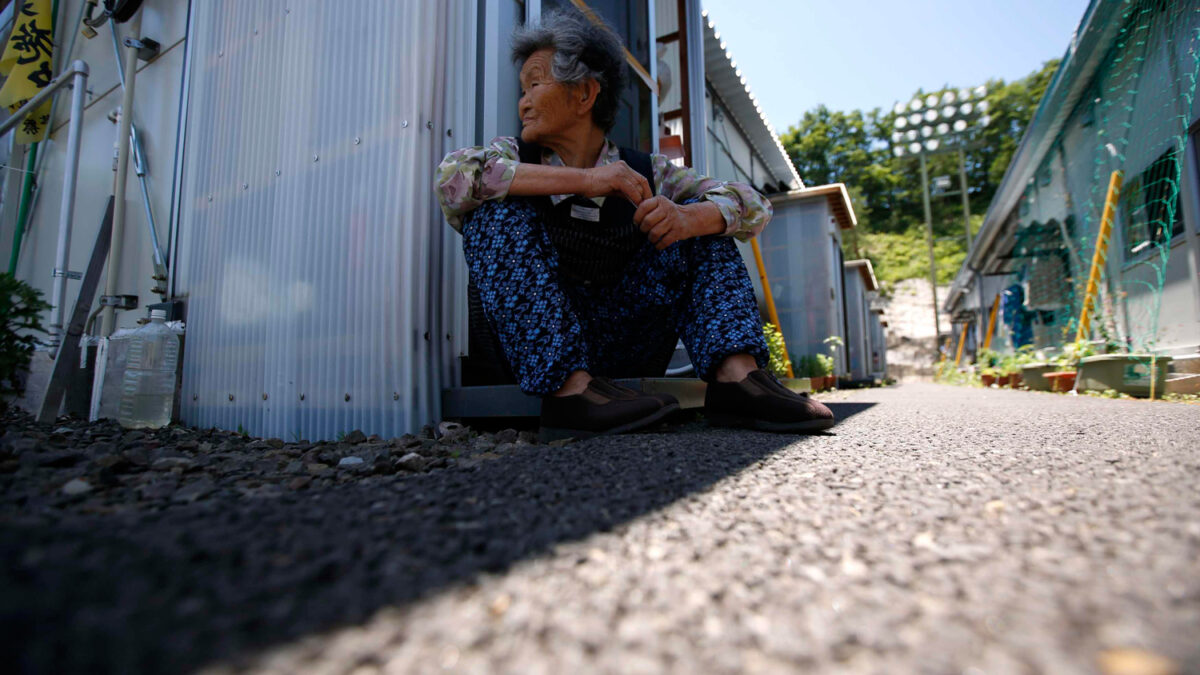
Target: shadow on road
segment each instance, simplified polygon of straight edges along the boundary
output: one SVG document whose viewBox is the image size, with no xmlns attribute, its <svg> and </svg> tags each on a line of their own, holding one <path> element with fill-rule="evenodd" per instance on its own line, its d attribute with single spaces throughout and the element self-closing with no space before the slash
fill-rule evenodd
<svg viewBox="0 0 1200 675">
<path fill-rule="evenodd" d="M 401 478 L 374 478 L 320 490 L 289 492 L 270 498 L 225 498 L 118 516 L 0 514 L 0 645 L 18 660 L 18 672 L 186 672 L 217 661 L 245 657 L 313 633 L 362 622 L 382 607 L 403 605 L 484 572 L 499 572 L 556 544 L 610 529 L 707 487 L 792 443 L 821 443 L 821 438 L 724 431 L 692 434 L 652 433 L 578 443 L 560 449 L 531 445 L 498 460 Z M 842 420 L 866 409 L 870 404 L 838 403 L 832 406 Z"/>
</svg>

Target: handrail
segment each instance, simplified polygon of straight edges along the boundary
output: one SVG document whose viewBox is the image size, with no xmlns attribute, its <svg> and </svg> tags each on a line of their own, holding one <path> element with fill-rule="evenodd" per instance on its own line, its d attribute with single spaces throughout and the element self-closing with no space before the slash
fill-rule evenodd
<svg viewBox="0 0 1200 675">
<path fill-rule="evenodd" d="M 53 272 L 54 282 L 52 297 L 52 320 L 50 325 L 52 346 L 58 347 L 63 333 L 63 318 L 67 279 L 69 274 L 68 259 L 77 183 L 84 100 L 87 79 L 90 73 L 88 65 L 83 60 L 75 60 L 67 69 L 12 114 L 9 119 L 0 124 L 0 136 L 11 130 L 59 89 L 69 85 L 73 89 L 64 175 L 64 185 L 60 210 L 59 234 L 56 252 L 56 265 Z"/>
<path fill-rule="evenodd" d="M 82 74 L 86 78 L 91 72 L 85 61 L 77 60 L 55 79 L 48 84 L 37 94 L 29 100 L 0 125 L 0 136 L 4 135 L 14 127 L 30 113 L 44 102 L 57 90 L 68 85 L 73 77 L 78 74 Z"/>
</svg>

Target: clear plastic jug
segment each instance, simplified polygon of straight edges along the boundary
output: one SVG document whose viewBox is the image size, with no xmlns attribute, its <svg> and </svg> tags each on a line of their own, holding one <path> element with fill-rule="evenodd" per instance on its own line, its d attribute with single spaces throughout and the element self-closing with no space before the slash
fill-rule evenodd
<svg viewBox="0 0 1200 675">
<path fill-rule="evenodd" d="M 176 386 L 176 374 L 179 352 L 179 339 L 175 332 L 165 325 L 166 313 L 162 310 L 152 310 L 149 323 L 130 334 L 127 355 L 127 363 L 123 379 L 118 421 L 125 428 L 158 428 L 170 424 Z"/>
</svg>

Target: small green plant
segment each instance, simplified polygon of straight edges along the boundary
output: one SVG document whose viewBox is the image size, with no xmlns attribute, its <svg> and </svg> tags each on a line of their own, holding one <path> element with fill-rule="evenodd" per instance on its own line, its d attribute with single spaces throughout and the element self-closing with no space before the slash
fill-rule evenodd
<svg viewBox="0 0 1200 675">
<path fill-rule="evenodd" d="M 990 349 L 982 349 L 977 353 L 976 360 L 976 364 L 985 368 L 996 368 L 1002 358 L 999 353 Z"/>
<path fill-rule="evenodd" d="M 777 377 L 786 377 L 788 369 L 788 358 L 782 333 L 773 323 L 766 323 L 762 328 L 768 347 L 769 357 L 768 369 Z"/>
<path fill-rule="evenodd" d="M 37 334 L 46 332 L 41 323 L 41 313 L 50 309 L 50 305 L 42 300 L 41 292 L 6 272 L 0 275 L 0 412 L 6 411 L 8 395 L 19 396 L 23 394 L 23 374 L 28 369 L 37 340 Z"/>
<path fill-rule="evenodd" d="M 834 369 L 834 360 L 832 356 L 823 354 L 817 354 L 815 357 L 818 369 L 817 376 L 829 376 L 833 375 Z"/>
<path fill-rule="evenodd" d="M 237 427 L 236 433 L 244 437 L 248 437 L 249 436 L 248 432 L 244 429 L 242 424 L 240 422 Z"/>
<path fill-rule="evenodd" d="M 336 439 L 339 443 L 344 441 L 347 434 L 345 431 L 339 431 L 337 434 Z"/>
<path fill-rule="evenodd" d="M 1096 352 L 1094 347 L 1088 340 L 1076 340 L 1076 341 L 1065 344 L 1061 354 L 1053 360 L 1055 366 L 1065 370 L 1075 370 L 1082 359 L 1095 355 Z"/>
</svg>

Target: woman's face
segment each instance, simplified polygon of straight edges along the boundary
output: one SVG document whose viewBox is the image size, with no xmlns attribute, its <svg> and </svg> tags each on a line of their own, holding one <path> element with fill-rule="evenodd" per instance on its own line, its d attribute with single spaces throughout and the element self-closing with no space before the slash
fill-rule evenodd
<svg viewBox="0 0 1200 675">
<path fill-rule="evenodd" d="M 521 139 L 528 143 L 542 143 L 566 136 L 579 120 L 578 112 L 572 104 L 571 88 L 555 80 L 551 71 L 551 62 L 555 50 L 543 49 L 533 53 L 524 63 L 520 75 L 522 95 L 519 101 L 519 113 L 522 123 Z"/>
</svg>

